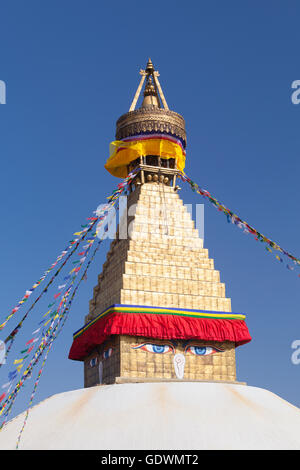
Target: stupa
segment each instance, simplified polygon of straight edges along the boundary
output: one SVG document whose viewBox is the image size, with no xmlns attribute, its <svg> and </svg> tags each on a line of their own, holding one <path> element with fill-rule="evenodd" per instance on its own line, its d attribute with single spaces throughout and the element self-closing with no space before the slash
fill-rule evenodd
<svg viewBox="0 0 300 470">
<path fill-rule="evenodd" d="M 49 449 L 144 450 L 271 449 L 300 449 L 300 410 L 269 391 L 239 383 L 236 377 L 235 348 L 251 340 L 244 315 L 231 312 L 231 300 L 225 296 L 225 288 L 187 210 L 179 196 L 178 175 L 184 169 L 186 141 L 185 122 L 181 115 L 169 110 L 158 79 L 159 75 L 149 59 L 146 69 L 141 71 L 141 81 L 129 111 L 117 120 L 116 141 L 111 144 L 111 155 L 104 167 L 116 177 L 124 177 L 130 172 L 135 171 L 128 198 L 128 211 L 124 213 L 118 228 L 116 239 L 112 241 L 82 328 L 75 332 L 68 357 L 84 363 L 84 388 L 57 394 L 45 400 L 32 408 L 18 449 Z M 15 449 L 17 436 L 24 421 L 24 412 L 6 424 L 0 435 L 0 449 Z M 144 98 L 140 108 L 135 109 L 145 81 Z"/>
<path fill-rule="evenodd" d="M 90 304 L 90 308 L 83 327 L 75 333 L 69 358 L 84 361 L 84 383 L 86 387 L 102 384 L 130 382 L 169 380 L 210 380 L 236 383 L 235 348 L 251 340 L 243 314 L 231 313 L 231 300 L 225 296 L 225 284 L 220 281 L 220 273 L 214 267 L 214 261 L 210 258 L 191 216 L 179 196 L 178 173 L 183 170 L 185 163 L 186 133 L 184 120 L 181 115 L 169 109 L 158 79 L 159 74 L 149 59 L 145 70 L 140 71 L 142 78 L 129 111 L 117 120 L 116 141 L 112 143 L 112 154 L 104 167 L 115 177 L 126 177 L 131 170 L 137 173 L 131 184 L 127 203 L 128 209 L 121 220 L 116 238 L 112 242 Z M 145 85 L 141 107 L 135 109 L 144 81 Z"/>
</svg>

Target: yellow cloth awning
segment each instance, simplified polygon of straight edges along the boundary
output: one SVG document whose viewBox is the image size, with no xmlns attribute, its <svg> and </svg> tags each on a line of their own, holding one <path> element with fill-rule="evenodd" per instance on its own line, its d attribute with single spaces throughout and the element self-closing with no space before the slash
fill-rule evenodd
<svg viewBox="0 0 300 470">
<path fill-rule="evenodd" d="M 180 144 L 166 138 L 153 138 L 149 137 L 149 139 L 126 141 L 113 141 L 110 145 L 110 156 L 104 166 L 113 176 L 124 178 L 128 175 L 127 167 L 129 163 L 135 160 L 140 156 L 153 155 L 159 156 L 165 159 L 175 158 L 176 164 L 178 170 L 183 171 L 185 166 L 185 152 Z"/>
</svg>

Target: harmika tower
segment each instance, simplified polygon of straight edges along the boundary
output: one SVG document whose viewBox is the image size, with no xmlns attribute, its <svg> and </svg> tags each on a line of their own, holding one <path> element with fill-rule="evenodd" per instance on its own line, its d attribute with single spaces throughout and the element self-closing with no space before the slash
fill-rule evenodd
<svg viewBox="0 0 300 470">
<path fill-rule="evenodd" d="M 139 170 L 130 186 L 127 214 L 119 227 L 116 239 L 112 242 L 90 304 L 89 313 L 85 319 L 85 325 L 75 333 L 69 357 L 84 362 L 84 387 L 113 383 L 180 380 L 236 382 L 235 347 L 251 340 L 243 315 L 231 312 L 231 300 L 225 296 L 225 286 L 220 280 L 220 273 L 214 267 L 214 261 L 210 259 L 191 217 L 178 194 L 178 173 L 184 169 L 186 141 L 185 121 L 180 114 L 169 110 L 158 79 L 158 74 L 149 58 L 146 69 L 141 71 L 142 78 L 129 111 L 117 120 L 116 140 L 112 146 L 112 154 L 104 166 L 113 176 L 124 178 L 134 169 Z M 135 108 L 145 81 L 144 98 L 140 109 Z M 128 228 L 128 236 L 124 236 L 124 227 Z"/>
</svg>

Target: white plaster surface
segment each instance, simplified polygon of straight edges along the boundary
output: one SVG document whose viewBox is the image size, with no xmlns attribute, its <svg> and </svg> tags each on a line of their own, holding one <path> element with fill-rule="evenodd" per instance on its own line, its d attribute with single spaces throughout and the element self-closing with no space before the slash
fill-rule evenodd
<svg viewBox="0 0 300 470">
<path fill-rule="evenodd" d="M 126 449 L 166 450 L 191 449 L 300 449 L 300 410 L 267 390 L 245 385 L 213 383 L 171 382 L 172 383 L 151 383 L 119 384 L 81 389 L 55 395 L 45 400 L 32 408 L 20 444 L 20 449 L 97 449 L 101 450 Z M 0 433 L 0 449 L 14 449 L 24 417 L 23 413 L 7 423 Z"/>
</svg>

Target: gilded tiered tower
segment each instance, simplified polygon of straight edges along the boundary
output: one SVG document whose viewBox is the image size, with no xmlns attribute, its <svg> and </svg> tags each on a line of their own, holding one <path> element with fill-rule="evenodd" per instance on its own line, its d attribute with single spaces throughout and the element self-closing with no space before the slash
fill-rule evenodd
<svg viewBox="0 0 300 470">
<path fill-rule="evenodd" d="M 146 69 L 141 71 L 141 81 L 129 111 L 118 119 L 115 145 L 118 151 L 106 163 L 105 168 L 116 176 L 125 176 L 134 169 L 137 173 L 130 185 L 126 211 L 120 222 L 116 238 L 111 244 L 90 304 L 84 327 L 76 331 L 69 358 L 84 361 L 84 378 L 85 386 L 126 382 L 179 380 L 236 382 L 235 347 L 251 340 L 243 315 L 231 312 L 231 300 L 226 297 L 225 286 L 220 279 L 220 274 L 205 248 L 189 212 L 179 197 L 179 176 L 184 166 L 186 143 L 185 121 L 181 115 L 169 109 L 158 79 L 159 75 L 149 58 Z M 139 109 L 135 109 L 145 81 L 143 101 Z"/>
</svg>

